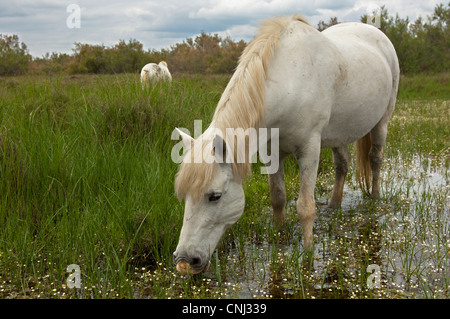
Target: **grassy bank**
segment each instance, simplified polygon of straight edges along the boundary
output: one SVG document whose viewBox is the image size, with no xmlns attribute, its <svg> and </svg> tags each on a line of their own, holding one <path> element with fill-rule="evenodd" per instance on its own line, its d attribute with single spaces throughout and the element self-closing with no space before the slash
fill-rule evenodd
<svg viewBox="0 0 450 319">
<path fill-rule="evenodd" d="M 0 277 L 0 297 L 98 298 L 169 297 L 295 297 L 392 297 L 390 288 L 379 295 L 363 289 L 368 263 L 381 264 L 386 286 L 394 269 L 423 286 L 418 289 L 405 289 L 406 296 L 416 294 L 420 297 L 447 296 L 447 293 L 432 293 L 434 286 L 425 286 L 420 279 L 428 273 L 423 266 L 432 259 L 434 267 L 442 267 L 438 289 L 448 288 L 449 258 L 448 219 L 442 218 L 442 212 L 448 212 L 449 144 L 450 137 L 448 75 L 403 77 L 396 111 L 390 125 L 386 153 L 384 197 L 380 203 L 364 202 L 353 179 L 353 165 L 347 184 L 350 201 L 347 208 L 328 213 L 319 203 L 330 195 L 334 175 L 330 150 L 323 150 L 317 189 L 319 213 L 316 227 L 317 273 L 301 272 L 301 229 L 295 215 L 293 203 L 289 203 L 287 229 L 283 235 L 272 229 L 267 177 L 257 174 L 258 170 L 246 181 L 246 209 L 243 217 L 224 237 L 214 257 L 211 268 L 204 276 L 182 277 L 176 275 L 172 260 L 182 222 L 183 206 L 173 195 L 173 181 L 177 168 L 170 158 L 172 146 L 171 133 L 175 127 L 185 127 L 192 132 L 195 119 L 203 119 L 203 129 L 208 125 L 217 102 L 230 76 L 197 76 L 175 75 L 172 85 L 160 85 L 143 92 L 136 74 L 46 77 L 29 76 L 0 79 Z M 432 240 L 439 253 L 423 253 L 420 262 L 414 260 L 417 246 L 406 248 L 408 232 L 398 232 L 394 218 L 405 223 L 415 221 L 415 235 L 427 238 L 419 243 L 430 244 L 429 231 L 436 235 Z M 413 200 L 408 197 L 434 166 L 447 183 L 438 193 L 430 189 Z M 298 191 L 298 166 L 291 160 L 285 165 L 288 200 L 296 200 Z M 80 265 L 82 289 L 69 289 L 66 284 L 69 264 Z M 423 175 L 409 175 L 404 164 L 418 158 L 420 163 L 411 167 Z M 370 261 L 375 245 L 380 256 L 376 261 Z M 391 261 L 394 255 L 403 260 L 401 267 Z M 380 240 L 373 240 L 377 228 Z"/>
</svg>

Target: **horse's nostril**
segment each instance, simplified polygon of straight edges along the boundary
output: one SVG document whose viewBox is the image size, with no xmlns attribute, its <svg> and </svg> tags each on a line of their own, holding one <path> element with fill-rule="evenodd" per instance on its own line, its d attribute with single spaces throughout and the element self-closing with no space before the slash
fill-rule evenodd
<svg viewBox="0 0 450 319">
<path fill-rule="evenodd" d="M 193 258 L 192 261 L 192 265 L 197 265 L 201 263 L 201 259 L 199 258 Z"/>
</svg>

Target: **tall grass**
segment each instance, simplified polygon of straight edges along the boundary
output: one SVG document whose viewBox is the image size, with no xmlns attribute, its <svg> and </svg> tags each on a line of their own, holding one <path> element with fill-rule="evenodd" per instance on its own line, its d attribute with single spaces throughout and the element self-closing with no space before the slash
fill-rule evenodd
<svg viewBox="0 0 450 319">
<path fill-rule="evenodd" d="M 7 294 L 29 294 L 32 288 L 38 295 L 41 288 L 49 284 L 39 283 L 44 279 L 59 289 L 67 278 L 66 267 L 70 264 L 80 264 L 83 285 L 93 289 L 92 296 L 132 296 L 124 283 L 128 279 L 127 271 L 138 264 L 150 267 L 161 261 L 170 260 L 176 244 L 182 218 L 182 206 L 173 196 L 173 179 L 177 167 L 170 159 L 171 148 L 174 143 L 170 138 L 173 128 L 210 116 L 225 83 L 225 78 L 182 78 L 169 85 L 159 85 L 143 91 L 137 75 L 109 76 L 33 77 L 6 78 L 1 80 L 0 157 L 0 219 L 1 223 L 0 242 L 0 278 L 5 281 Z M 45 296 L 53 291 L 42 288 Z"/>
</svg>

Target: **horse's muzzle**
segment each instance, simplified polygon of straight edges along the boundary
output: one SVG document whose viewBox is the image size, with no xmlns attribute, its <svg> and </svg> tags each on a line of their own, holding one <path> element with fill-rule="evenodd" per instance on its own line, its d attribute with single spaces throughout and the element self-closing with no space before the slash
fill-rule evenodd
<svg viewBox="0 0 450 319">
<path fill-rule="evenodd" d="M 184 275 L 189 275 L 198 274 L 206 271 L 209 267 L 210 263 L 208 258 L 194 257 L 188 257 L 185 255 L 179 255 L 175 252 L 173 255 L 173 260 L 176 265 L 176 268 L 179 274 Z"/>
</svg>

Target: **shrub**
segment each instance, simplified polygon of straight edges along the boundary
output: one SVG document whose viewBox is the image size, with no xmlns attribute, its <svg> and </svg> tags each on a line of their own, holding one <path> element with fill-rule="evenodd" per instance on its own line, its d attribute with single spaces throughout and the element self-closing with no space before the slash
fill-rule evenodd
<svg viewBox="0 0 450 319">
<path fill-rule="evenodd" d="M 0 75 L 13 75 L 22 74 L 27 71 L 28 65 L 31 60 L 31 56 L 28 52 L 27 46 L 22 42 L 21 44 L 19 41 L 19 37 L 16 35 L 6 35 L 0 34 Z"/>
</svg>

